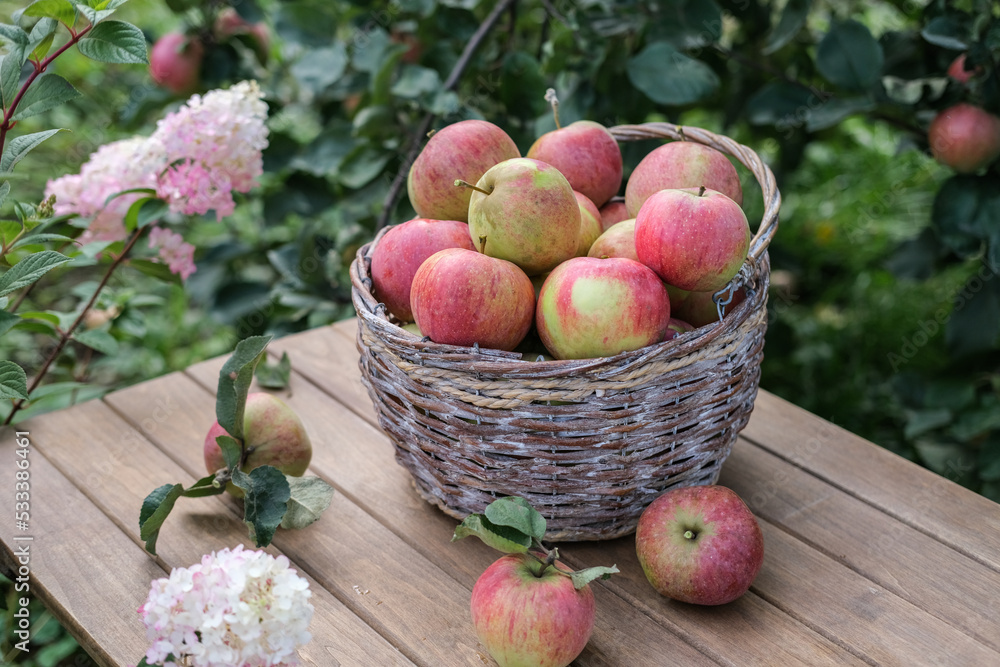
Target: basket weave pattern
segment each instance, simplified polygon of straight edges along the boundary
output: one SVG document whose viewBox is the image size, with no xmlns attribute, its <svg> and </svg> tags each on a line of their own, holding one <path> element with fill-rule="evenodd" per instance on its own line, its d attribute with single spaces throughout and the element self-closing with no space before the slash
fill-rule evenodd
<svg viewBox="0 0 1000 667">
<path fill-rule="evenodd" d="M 756 176 L 764 193 L 765 213 L 746 260 L 732 287 L 743 286 L 747 297 L 719 323 L 692 331 L 671 341 L 607 358 L 559 361 L 528 361 L 515 353 L 438 344 L 421 340 L 396 326 L 371 290 L 370 259 L 381 236 L 361 248 L 351 267 L 353 301 L 358 315 L 358 345 L 362 378 L 375 407 L 380 424 L 395 445 L 397 461 L 410 472 L 419 495 L 457 519 L 479 511 L 499 496 L 523 495 L 546 519 L 550 541 L 610 539 L 633 532 L 642 510 L 667 488 L 714 483 L 739 432 L 747 423 L 758 388 L 764 341 L 769 264 L 766 247 L 776 230 L 780 197 L 770 170 L 753 151 L 729 139 L 697 128 L 652 123 L 611 128 L 618 140 L 659 138 L 695 140 L 734 156 Z"/>
</svg>

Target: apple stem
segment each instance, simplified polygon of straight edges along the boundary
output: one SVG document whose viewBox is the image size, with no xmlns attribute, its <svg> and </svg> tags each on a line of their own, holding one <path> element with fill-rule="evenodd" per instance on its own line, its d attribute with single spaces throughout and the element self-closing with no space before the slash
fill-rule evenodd
<svg viewBox="0 0 1000 667">
<path fill-rule="evenodd" d="M 485 251 L 487 237 L 488 236 L 484 235 L 479 237 L 480 247 L 480 251 L 482 254 L 486 254 Z"/>
<path fill-rule="evenodd" d="M 706 186 L 702 185 L 699 190 L 698 195 L 700 197 L 704 196 L 704 195 L 706 191 Z"/>
<path fill-rule="evenodd" d="M 455 186 L 459 186 L 469 188 L 488 196 L 492 193 L 477 186 L 460 179 L 456 179 L 454 183 Z"/>
<path fill-rule="evenodd" d="M 561 126 L 558 111 L 559 103 L 555 89 L 549 88 L 546 92 L 544 98 L 547 102 L 549 102 L 552 108 L 555 124 L 557 129 L 561 129 Z"/>
<path fill-rule="evenodd" d="M 684 537 L 689 540 L 693 539 L 697 536 L 696 535 L 693 530 L 688 530 L 684 532 Z"/>
</svg>

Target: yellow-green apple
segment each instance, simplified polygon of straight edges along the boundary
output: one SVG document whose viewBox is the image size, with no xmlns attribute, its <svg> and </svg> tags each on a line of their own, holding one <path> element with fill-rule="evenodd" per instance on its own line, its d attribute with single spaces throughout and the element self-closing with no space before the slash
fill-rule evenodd
<svg viewBox="0 0 1000 667">
<path fill-rule="evenodd" d="M 702 605 L 719 605 L 735 600 L 747 591 L 761 568 L 764 555 L 763 536 L 757 520 L 742 499 L 731 489 L 718 485 L 673 488 L 658 497 L 641 513 L 636 532 L 636 551 L 641 566 L 651 585 L 661 594 L 675 600 Z"/>
<path fill-rule="evenodd" d="M 565 175 L 574 190 L 581 192 L 597 206 L 601 206 L 617 193 L 621 185 L 623 169 L 622 155 L 617 141 L 603 125 L 593 121 L 581 120 L 547 133 L 539 137 L 529 149 L 526 156 L 552 165 Z"/>
<path fill-rule="evenodd" d="M 605 257 L 622 257 L 639 261 L 636 253 L 634 236 L 635 220 L 629 219 L 615 224 L 606 230 L 591 246 L 588 256 L 600 258 Z"/>
<path fill-rule="evenodd" d="M 665 287 L 653 271 L 637 261 L 625 258 L 602 258 L 581 257 L 568 260 L 555 268 L 543 285 L 538 298 L 535 320 L 538 333 L 545 347 L 558 359 L 575 359 L 611 356 L 662 341 L 670 318 L 669 300 Z"/>
<path fill-rule="evenodd" d="M 471 191 L 453 186 L 457 178 L 475 184 L 493 165 L 521 155 L 515 143 L 501 128 L 489 122 L 477 120 L 465 120 L 446 126 L 432 135 L 412 165 L 407 177 L 407 189 L 410 202 L 418 216 L 431 219 L 467 221 Z"/>
<path fill-rule="evenodd" d="M 304 426 L 295 412 L 283 401 L 274 395 L 264 392 L 250 392 L 247 397 L 244 414 L 244 447 L 248 453 L 241 471 L 247 472 L 264 465 L 272 466 L 289 476 L 301 476 L 306 472 L 312 456 L 312 445 Z M 229 435 L 217 420 L 209 430 L 205 438 L 203 451 L 206 470 L 213 474 L 226 466 L 221 450 L 216 440 L 220 435 Z M 236 497 L 243 497 L 243 491 L 230 482 L 226 490 Z"/>
<path fill-rule="evenodd" d="M 581 217 L 581 221 L 578 245 L 576 252 L 576 256 L 587 256 L 591 246 L 603 232 L 600 215 L 599 211 L 592 201 L 580 192 L 574 191 L 576 197 L 580 207 Z"/>
<path fill-rule="evenodd" d="M 454 248 L 475 249 L 466 223 L 458 221 L 416 218 L 389 229 L 381 238 L 373 251 L 371 263 L 371 274 L 375 295 L 401 322 L 413 321 L 410 305 L 410 291 L 413 277 L 422 262 L 439 250 Z"/>
<path fill-rule="evenodd" d="M 630 176 L 625 192 L 625 204 L 630 217 L 637 217 L 638 211 L 647 198 L 660 190 L 704 187 L 716 190 L 728 196 L 738 204 L 742 205 L 742 190 L 738 173 L 733 165 L 723 153 L 705 145 L 687 141 L 674 141 L 656 148 L 642 159 Z"/>
<path fill-rule="evenodd" d="M 937 161 L 961 173 L 973 173 L 988 165 L 1000 156 L 1000 118 L 979 107 L 965 103 L 959 103 L 939 113 L 931 123 L 928 132 L 928 139 L 931 151 Z"/>
<path fill-rule="evenodd" d="M 695 327 L 679 318 L 671 317 L 668 324 L 667 330 L 664 337 L 664 340 L 671 340 L 679 335 L 695 330 Z"/>
<path fill-rule="evenodd" d="M 670 285 L 666 285 L 670 298 L 672 315 L 688 323 L 695 328 L 719 322 L 718 307 L 714 300 L 715 291 L 695 292 L 682 290 Z M 728 315 L 745 299 L 745 289 L 741 287 L 733 295 L 729 303 L 724 305 L 724 315 Z"/>
<path fill-rule="evenodd" d="M 624 200 L 620 198 L 616 198 L 604 204 L 599 210 L 601 217 L 602 228 L 605 232 L 613 225 L 626 220 L 635 218 L 629 215 Z"/>
<path fill-rule="evenodd" d="M 150 75 L 157 84 L 175 94 L 186 94 L 194 91 L 200 85 L 200 70 L 204 55 L 204 48 L 199 38 L 176 32 L 166 34 L 156 41 L 150 52 Z"/>
<path fill-rule="evenodd" d="M 475 583 L 471 598 L 472 623 L 480 640 L 500 667 L 566 667 L 581 653 L 589 640 L 594 624 L 596 607 L 593 593 L 588 584 L 578 591 L 569 576 L 555 571 L 556 566 L 568 573 L 569 569 L 557 561 L 552 566 L 524 554 L 515 553 L 503 556 L 486 569 Z"/>
<path fill-rule="evenodd" d="M 747 256 L 751 234 L 746 216 L 739 204 L 720 192 L 703 188 L 664 189 L 651 195 L 643 204 L 636 218 L 635 229 L 636 252 L 640 261 L 651 268 L 668 284 L 688 291 L 713 291 L 721 289 L 736 275 Z"/>
<path fill-rule="evenodd" d="M 411 307 L 418 329 L 434 342 L 464 346 L 478 346 L 511 351 L 524 339 L 532 325 L 535 300 L 535 294 L 531 281 L 523 271 L 511 262 L 462 248 L 451 248 L 436 252 L 422 263 L 414 277 L 411 289 Z"/>
<path fill-rule="evenodd" d="M 974 77 L 979 75 L 983 70 L 982 66 L 977 66 L 971 69 L 966 69 L 966 54 L 961 54 L 951 62 L 946 74 L 951 78 L 959 82 L 964 84 Z"/>
<path fill-rule="evenodd" d="M 544 273 L 577 253 L 582 216 L 579 203 L 568 181 L 555 167 L 537 160 L 526 158 L 513 158 L 495 165 L 486 172 L 473 188 L 455 186 L 454 190 L 471 191 L 468 222 L 472 240 L 484 254 L 514 262 L 529 275 Z"/>
</svg>

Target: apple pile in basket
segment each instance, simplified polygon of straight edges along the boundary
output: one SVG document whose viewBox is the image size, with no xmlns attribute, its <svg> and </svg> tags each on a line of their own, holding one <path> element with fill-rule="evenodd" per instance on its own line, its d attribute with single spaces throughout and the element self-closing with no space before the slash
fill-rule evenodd
<svg viewBox="0 0 1000 667">
<path fill-rule="evenodd" d="M 686 140 L 667 143 L 648 153 L 631 174 L 621 202 L 622 157 L 617 141 L 605 127 L 593 121 L 579 121 L 540 136 L 524 157 L 504 130 L 486 121 L 468 120 L 449 125 L 432 135 L 410 169 L 407 183 L 409 198 L 419 217 L 387 230 L 373 251 L 371 267 L 374 294 L 401 323 L 415 322 L 416 332 L 436 343 L 508 350 L 532 351 L 525 339 L 534 325 L 546 353 L 559 360 L 605 357 L 655 344 L 719 319 L 713 295 L 727 287 L 746 259 L 751 237 L 737 171 L 723 152 Z M 731 305 L 743 298 L 738 291 Z"/>
</svg>

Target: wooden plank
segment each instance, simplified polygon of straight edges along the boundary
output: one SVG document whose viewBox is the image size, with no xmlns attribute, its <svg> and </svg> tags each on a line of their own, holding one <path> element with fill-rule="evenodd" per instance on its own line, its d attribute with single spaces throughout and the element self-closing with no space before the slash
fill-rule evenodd
<svg viewBox="0 0 1000 667">
<path fill-rule="evenodd" d="M 720 482 L 732 488 L 746 500 L 752 511 L 888 590 L 996 650 L 1000 649 L 1000 616 L 997 612 L 997 594 L 1000 590 L 1000 574 L 975 561 L 902 522 L 892 519 L 878 509 L 843 492 L 741 438 L 724 466 Z"/>
<path fill-rule="evenodd" d="M 578 566 L 610 564 L 617 558 L 620 569 L 626 560 L 634 566 L 595 587 L 600 607 L 598 631 L 606 623 L 609 644 L 602 644 L 603 634 L 596 632 L 589 649 L 610 652 L 616 645 L 639 648 L 637 655 L 623 655 L 616 664 L 642 664 L 643 656 L 653 653 L 649 638 L 664 630 L 644 630 L 635 640 L 623 641 L 623 637 L 651 624 L 646 615 L 654 617 L 654 623 L 680 636 L 720 662 L 731 664 L 843 664 L 855 661 L 848 653 L 756 596 L 750 594 L 738 603 L 693 617 L 689 607 L 663 608 L 638 567 L 633 547 L 604 552 L 603 545 L 587 560 L 571 557 L 579 545 L 567 545 L 562 553 Z M 468 540 L 447 546 L 456 522 L 422 500 L 412 489 L 409 474 L 392 460 L 392 448 L 384 434 L 306 383 L 293 382 L 289 402 L 309 423 L 310 432 L 330 434 L 329 447 L 317 448 L 313 464 L 338 486 L 399 535 L 470 587 L 483 570 L 497 555 L 477 541 Z M 359 371 L 323 373 L 325 356 L 344 357 L 351 343 L 346 337 L 332 338 L 328 332 L 296 335 L 286 346 L 294 368 L 319 374 L 339 399 L 346 381 L 360 386 Z M 188 370 L 207 387 L 216 379 L 221 362 L 205 363 Z M 629 584 L 618 583 L 623 575 L 631 579 Z M 321 336 L 326 338 L 313 347 L 312 341 Z M 623 585 L 631 591 L 622 596 Z M 605 595 L 604 587 L 615 594 Z M 655 604 L 638 601 L 653 599 Z"/>
<path fill-rule="evenodd" d="M 29 591 L 22 595 L 40 599 L 98 663 L 104 667 L 134 664 L 140 660 L 148 647 L 145 631 L 136 610 L 146 600 L 151 580 L 165 576 L 164 569 L 123 533 L 42 455 L 49 436 L 40 426 L 50 418 L 45 415 L 17 425 L 17 431 L 28 431 L 32 449 L 29 454 L 30 530 L 15 533 L 12 517 L 2 522 L 2 547 L 0 552 L 6 564 L 16 573 L 21 565 L 14 554 L 27 544 L 30 560 Z M 3 431 L 0 446 L 4 474 L 0 475 L 0 498 L 15 499 L 15 430 L 11 428 Z M 13 540 L 26 535 L 33 538 L 30 542 Z M 71 441 L 75 440 L 64 434 L 57 437 Z"/>
<path fill-rule="evenodd" d="M 757 398 L 751 420 L 742 435 L 759 446 L 808 471 L 986 565 L 1000 572 L 1000 530 L 983 530 L 983 526 L 1000 527 L 1000 505 L 968 490 L 883 448 L 879 447 L 784 400 L 762 390 Z"/>
<path fill-rule="evenodd" d="M 42 449 L 70 479 L 85 480 L 89 501 L 98 504 L 118 525 L 115 532 L 138 542 L 138 511 L 145 495 L 162 484 L 179 482 L 188 485 L 196 479 L 181 469 L 101 402 L 92 402 L 43 416 L 34 427 Z M 312 602 L 315 610 L 310 629 L 314 637 L 303 657 L 316 654 L 314 666 L 330 665 L 332 659 L 343 665 L 412 664 L 319 584 L 311 580 Z M 188 566 L 199 561 L 204 553 L 244 543 L 250 546 L 245 526 L 216 498 L 180 499 L 162 529 L 157 546 L 158 556 L 167 568 Z M 152 427 L 165 430 L 168 424 L 188 421 L 170 395 L 157 392 L 151 396 L 143 411 L 135 413 L 139 420 Z M 125 597 L 111 597 L 103 603 L 112 608 L 125 606 L 134 615 L 137 604 Z M 81 439 L 65 437 L 69 433 L 87 434 Z M 134 617 L 128 625 L 142 627 Z"/>
</svg>

